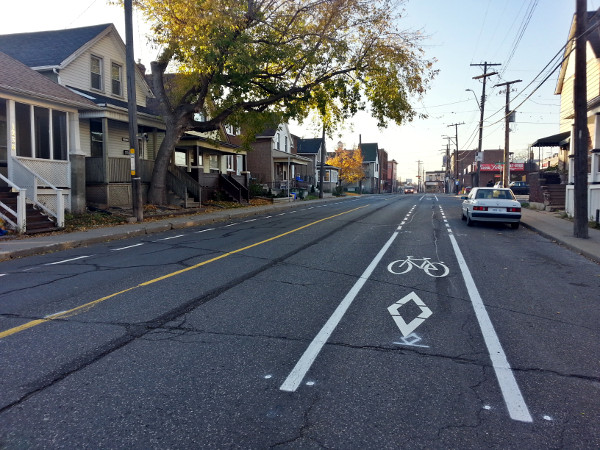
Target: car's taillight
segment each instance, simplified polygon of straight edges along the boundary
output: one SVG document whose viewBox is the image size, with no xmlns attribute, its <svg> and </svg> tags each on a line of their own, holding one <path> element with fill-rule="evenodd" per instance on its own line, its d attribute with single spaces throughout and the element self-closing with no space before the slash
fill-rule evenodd
<svg viewBox="0 0 600 450">
<path fill-rule="evenodd" d="M 475 206 L 474 205 L 473 210 L 480 211 L 487 211 L 488 209 L 488 207 L 480 206 Z"/>
<path fill-rule="evenodd" d="M 519 207 L 508 207 L 507 210 L 507 212 L 521 212 L 521 208 Z"/>
</svg>

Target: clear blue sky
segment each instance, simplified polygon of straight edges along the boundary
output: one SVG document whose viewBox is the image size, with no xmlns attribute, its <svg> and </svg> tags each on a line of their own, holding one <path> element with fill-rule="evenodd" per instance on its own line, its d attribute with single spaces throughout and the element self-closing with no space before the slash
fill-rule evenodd
<svg viewBox="0 0 600 450">
<path fill-rule="evenodd" d="M 471 78 L 483 73 L 482 68 L 469 66 L 486 61 L 503 64 L 493 69 L 500 71 L 501 76 L 488 78 L 483 149 L 496 149 L 504 147 L 504 125 L 502 119 L 506 95 L 492 85 L 519 79 L 524 81 L 513 85 L 511 106 L 516 106 L 540 84 L 542 77 L 530 84 L 565 44 L 575 7 L 575 0 L 410 0 L 405 3 L 405 15 L 400 24 L 403 29 L 422 30 L 427 37 L 422 44 L 428 58 L 437 58 L 436 67 L 440 72 L 423 99 L 413 102 L 418 110 L 429 115 L 428 119 L 417 119 L 412 123 L 378 130 L 368 114 L 361 114 L 350 124 L 337 132 L 335 138 L 327 144 L 331 150 L 340 139 L 348 148 L 357 143 L 360 133 L 363 142 L 378 142 L 399 164 L 399 173 L 403 179 L 416 177 L 418 159 L 423 161 L 425 170 L 439 170 L 442 166 L 442 156 L 447 142 L 442 135 L 454 135 L 454 128 L 448 124 L 466 122 L 458 128 L 459 149 L 473 149 L 477 147 L 479 111 L 474 94 L 464 89 L 472 89 L 480 100 L 482 83 Z M 124 14 L 120 7 L 108 5 L 105 0 L 22 0 L 3 3 L 3 34 L 74 27 L 113 22 L 124 40 Z M 558 132 L 559 96 L 554 95 L 557 77 L 556 71 L 517 111 L 517 123 L 512 125 L 510 149 L 517 154 L 523 153 L 534 140 Z M 134 16 L 134 32 L 137 36 L 135 55 L 147 65 L 157 53 L 144 44 L 145 25 Z M 291 125 L 291 131 L 305 137 L 319 136 L 318 128 L 307 125 L 302 127 Z M 588 11 L 600 8 L 600 0 L 588 0 Z"/>
</svg>

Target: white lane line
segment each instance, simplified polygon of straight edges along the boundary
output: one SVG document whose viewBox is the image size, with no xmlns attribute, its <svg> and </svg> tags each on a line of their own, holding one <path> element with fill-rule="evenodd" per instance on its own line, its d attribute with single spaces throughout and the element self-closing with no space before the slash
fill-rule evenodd
<svg viewBox="0 0 600 450">
<path fill-rule="evenodd" d="M 450 239 L 470 297 L 488 352 L 510 416 L 514 420 L 525 422 L 534 422 L 530 414 L 505 353 L 474 281 L 461 251 L 453 234 L 449 234 Z"/>
<path fill-rule="evenodd" d="M 159 239 L 153 242 L 155 242 L 164 241 L 179 238 L 185 236 L 182 234 L 180 235 L 179 235 L 163 238 Z"/>
<path fill-rule="evenodd" d="M 70 259 L 49 263 L 43 264 L 46 265 L 53 265 L 65 263 L 90 257 L 92 255 L 87 255 L 89 256 L 82 256 Z"/>
<path fill-rule="evenodd" d="M 1 275 L 0 273 L 0 277 L 5 276 L 7 275 L 3 273 Z"/>
<path fill-rule="evenodd" d="M 269 215 L 271 216 L 266 216 L 265 219 L 271 218 L 274 216 Z"/>
<path fill-rule="evenodd" d="M 320 352 L 354 300 L 363 286 L 368 280 L 374 270 L 400 232 L 395 231 L 353 286 L 319 332 L 312 341 L 281 386 L 279 390 L 290 392 L 295 392 L 304 378 Z"/>
<path fill-rule="evenodd" d="M 128 246 L 119 248 L 111 249 L 113 251 L 119 251 L 136 247 L 144 245 L 143 243 L 137 243 L 139 244 L 135 244 Z"/>
<path fill-rule="evenodd" d="M 244 223 L 247 223 L 252 222 L 258 220 L 255 218 L 253 219 L 245 220 Z"/>
<path fill-rule="evenodd" d="M 279 213 L 281 214 L 277 214 L 277 216 L 282 216 L 286 214 L 287 213 Z"/>
<path fill-rule="evenodd" d="M 194 232 L 197 233 L 203 233 L 208 231 L 212 231 L 216 229 L 214 228 L 209 228 L 207 229 L 201 230 Z"/>
<path fill-rule="evenodd" d="M 290 211 L 289 214 L 296 213 L 297 212 L 295 209 L 294 211 Z"/>
<path fill-rule="evenodd" d="M 229 227 L 239 224 L 237 223 L 233 223 L 229 224 L 224 226 L 225 227 Z"/>
</svg>

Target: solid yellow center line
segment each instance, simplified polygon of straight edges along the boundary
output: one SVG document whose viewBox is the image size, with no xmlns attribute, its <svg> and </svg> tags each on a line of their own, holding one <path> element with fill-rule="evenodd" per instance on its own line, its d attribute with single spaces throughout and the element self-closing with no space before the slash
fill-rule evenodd
<svg viewBox="0 0 600 450">
<path fill-rule="evenodd" d="M 34 320 L 13 328 L 0 332 L 0 339 L 10 336 L 41 324 L 57 319 L 62 319 L 73 316 L 86 311 L 107 300 L 140 287 L 144 287 L 172 277 L 198 268 L 227 257 L 289 235 L 317 224 L 355 211 L 369 205 L 365 205 L 350 210 L 327 217 L 310 223 L 278 235 L 250 245 L 234 250 L 186 268 L 179 270 L 170 273 L 139 284 L 135 286 L 125 289 L 76 307 L 66 311 L 50 315 L 42 319 Z"/>
</svg>

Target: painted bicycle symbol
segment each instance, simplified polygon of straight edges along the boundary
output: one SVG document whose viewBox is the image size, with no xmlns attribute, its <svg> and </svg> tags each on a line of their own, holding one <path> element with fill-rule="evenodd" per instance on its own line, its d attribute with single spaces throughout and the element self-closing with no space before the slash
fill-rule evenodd
<svg viewBox="0 0 600 450">
<path fill-rule="evenodd" d="M 432 277 L 444 277 L 448 275 L 449 269 L 446 265 L 441 262 L 431 262 L 429 258 L 415 258 L 412 256 L 407 256 L 407 258 L 405 259 L 394 261 L 388 265 L 388 271 L 394 274 L 404 274 L 410 271 L 414 267 L 421 269 L 428 275 Z"/>
</svg>

